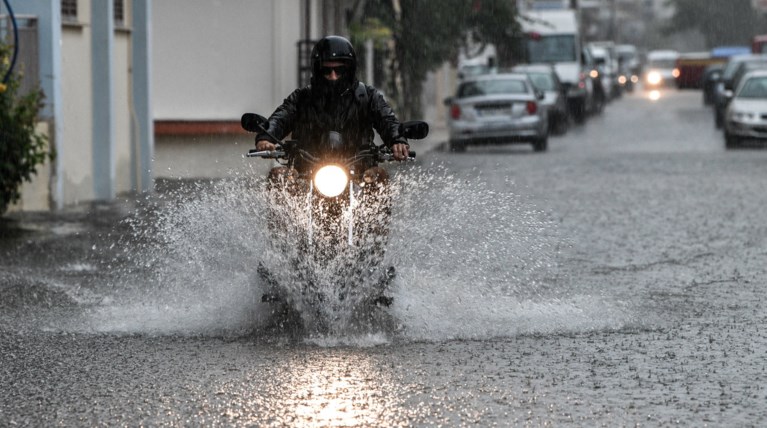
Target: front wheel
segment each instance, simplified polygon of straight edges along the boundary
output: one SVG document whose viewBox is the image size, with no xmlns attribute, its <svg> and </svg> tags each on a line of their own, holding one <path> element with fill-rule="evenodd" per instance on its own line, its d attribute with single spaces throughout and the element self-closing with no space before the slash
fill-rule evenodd
<svg viewBox="0 0 767 428">
<path fill-rule="evenodd" d="M 725 141 L 725 148 L 729 149 L 736 148 L 740 143 L 740 139 L 737 137 L 732 135 L 726 131 L 725 131 L 724 135 Z"/>
</svg>

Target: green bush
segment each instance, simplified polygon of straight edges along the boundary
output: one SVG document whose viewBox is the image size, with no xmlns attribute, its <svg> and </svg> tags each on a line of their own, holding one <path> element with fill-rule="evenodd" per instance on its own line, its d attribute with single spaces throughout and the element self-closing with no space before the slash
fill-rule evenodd
<svg viewBox="0 0 767 428">
<path fill-rule="evenodd" d="M 6 82 L 0 82 L 0 215 L 4 214 L 10 205 L 20 198 L 20 186 L 24 180 L 31 181 L 32 177 L 37 171 L 37 167 L 55 156 L 53 151 L 48 148 L 46 135 L 36 133 L 35 128 L 38 114 L 43 106 L 44 95 L 39 88 L 20 95 L 20 73 L 14 69 Z M 0 80 L 6 75 L 10 64 L 11 51 L 10 46 L 0 41 Z"/>
</svg>

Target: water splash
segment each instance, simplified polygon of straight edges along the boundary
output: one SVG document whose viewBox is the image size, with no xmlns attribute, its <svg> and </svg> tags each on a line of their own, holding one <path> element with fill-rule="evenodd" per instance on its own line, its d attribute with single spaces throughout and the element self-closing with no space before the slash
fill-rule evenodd
<svg viewBox="0 0 767 428">
<path fill-rule="evenodd" d="M 356 275 L 349 275 L 348 266 L 360 266 L 360 253 L 352 251 L 325 264 L 303 259 L 309 271 L 294 269 L 302 254 L 296 251 L 306 218 L 287 205 L 276 212 L 292 226 L 276 239 L 270 226 L 269 207 L 274 207 L 275 192 L 267 192 L 264 178 L 247 171 L 225 181 L 183 184 L 173 191 L 165 192 L 129 221 L 132 231 L 121 243 L 125 249 L 123 268 L 117 269 L 110 285 L 116 294 L 111 304 L 93 308 L 90 328 L 100 331 L 159 334 L 242 335 L 265 329 L 274 319 L 274 307 L 261 302 L 261 296 L 271 285 L 258 272 L 259 263 L 268 268 L 306 324 L 312 324 L 318 315 L 327 323 L 324 336 L 309 338 L 316 343 L 375 344 L 392 335 L 409 340 L 477 339 L 533 333 L 614 328 L 622 323 L 619 309 L 608 310 L 604 301 L 569 296 L 565 280 L 559 277 L 556 261 L 563 243 L 555 225 L 546 214 L 514 192 L 514 182 L 490 183 L 479 175 L 458 177 L 442 166 L 413 167 L 393 175 L 392 188 L 395 193 L 387 249 L 380 267 L 396 266 L 397 274 L 387 291 L 395 300 L 388 310 L 376 309 L 360 328 L 357 308 L 370 294 L 346 292 L 342 301 L 338 292 L 351 282 L 373 284 L 381 273 L 364 260 Z M 307 283 L 306 272 L 313 272 L 312 284 L 333 300 L 315 306 L 319 315 L 300 296 Z"/>
</svg>

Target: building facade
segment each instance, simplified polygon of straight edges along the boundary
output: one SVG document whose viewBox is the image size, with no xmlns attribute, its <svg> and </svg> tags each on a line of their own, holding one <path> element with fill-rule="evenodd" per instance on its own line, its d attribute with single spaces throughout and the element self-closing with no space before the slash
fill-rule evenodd
<svg viewBox="0 0 767 428">
<path fill-rule="evenodd" d="M 22 201 L 11 209 L 22 210 L 51 210 L 85 201 L 113 199 L 119 192 L 151 190 L 153 137 L 150 95 L 150 46 L 151 0 L 10 0 L 13 12 L 35 23 L 38 78 L 46 97 L 41 117 L 41 130 L 47 133 L 56 154 L 54 162 L 42 166 L 32 183 L 25 183 L 22 189 Z M 19 46 L 25 50 L 33 47 Z"/>
</svg>

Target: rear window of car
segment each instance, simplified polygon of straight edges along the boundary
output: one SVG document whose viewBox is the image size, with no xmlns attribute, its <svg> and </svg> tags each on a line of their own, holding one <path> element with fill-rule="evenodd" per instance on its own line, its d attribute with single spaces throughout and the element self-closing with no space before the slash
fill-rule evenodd
<svg viewBox="0 0 767 428">
<path fill-rule="evenodd" d="M 481 80 L 463 83 L 458 89 L 457 94 L 457 98 L 464 98 L 484 95 L 499 94 L 524 94 L 530 92 L 525 81 L 516 79 L 494 79 L 492 80 Z"/>
<path fill-rule="evenodd" d="M 528 73 L 533 85 L 539 90 L 544 91 L 551 91 L 555 89 L 555 84 L 553 78 L 550 74 L 544 73 L 534 73 L 530 72 L 532 73 Z"/>
<path fill-rule="evenodd" d="M 748 79 L 743 85 L 738 95 L 739 98 L 762 99 L 767 98 L 767 77 L 754 77 Z"/>
</svg>

